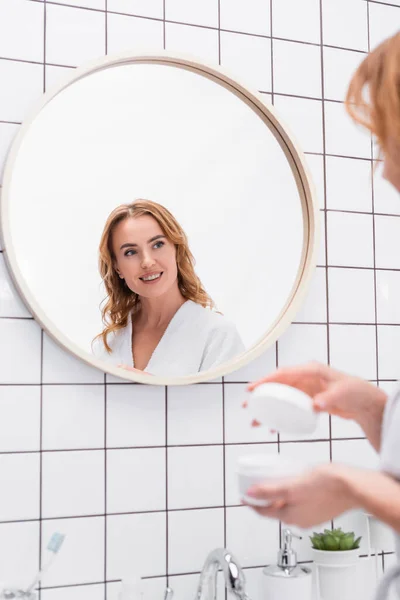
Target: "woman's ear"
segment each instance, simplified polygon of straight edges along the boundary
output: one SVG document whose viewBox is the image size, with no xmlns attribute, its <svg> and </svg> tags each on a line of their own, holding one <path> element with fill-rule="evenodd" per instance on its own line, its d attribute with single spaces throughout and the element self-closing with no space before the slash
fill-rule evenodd
<svg viewBox="0 0 400 600">
<path fill-rule="evenodd" d="M 116 264 L 114 262 L 113 267 L 114 269 L 120 278 L 120 279 L 124 279 L 124 278 L 121 273 Z"/>
</svg>

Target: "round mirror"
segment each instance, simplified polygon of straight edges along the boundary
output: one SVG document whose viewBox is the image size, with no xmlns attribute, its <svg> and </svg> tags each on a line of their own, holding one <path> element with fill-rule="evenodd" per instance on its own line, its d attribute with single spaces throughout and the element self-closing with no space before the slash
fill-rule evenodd
<svg viewBox="0 0 400 600">
<path fill-rule="evenodd" d="M 15 283 L 32 314 L 59 344 L 87 362 L 117 376 L 141 382 L 161 384 L 193 383 L 212 379 L 239 368 L 263 352 L 290 323 L 305 292 L 315 262 L 317 210 L 302 157 L 271 107 L 221 70 L 179 58 L 166 55 L 108 58 L 86 68 L 78 69 L 67 84 L 45 96 L 38 111 L 20 130 L 7 160 L 2 196 L 1 217 L 5 255 Z"/>
</svg>

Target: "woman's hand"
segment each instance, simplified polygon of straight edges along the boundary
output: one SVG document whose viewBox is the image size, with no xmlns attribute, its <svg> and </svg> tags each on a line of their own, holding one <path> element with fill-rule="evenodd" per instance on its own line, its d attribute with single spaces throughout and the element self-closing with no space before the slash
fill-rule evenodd
<svg viewBox="0 0 400 600">
<path fill-rule="evenodd" d="M 314 362 L 302 366 L 283 368 L 264 378 L 250 385 L 247 389 L 251 391 L 265 382 L 275 382 L 285 384 L 296 388 L 306 393 L 313 398 L 315 411 L 328 413 L 346 419 L 351 419 L 357 422 L 362 428 L 375 449 L 379 450 L 383 413 L 387 398 L 386 394 L 379 388 L 359 378 L 337 371 L 326 365 Z"/>
<path fill-rule="evenodd" d="M 278 483 L 267 483 L 253 486 L 246 492 L 247 496 L 270 502 L 270 506 L 263 508 L 250 507 L 263 516 L 277 519 L 289 525 L 296 525 L 305 529 L 324 523 L 336 517 L 349 509 L 355 508 L 357 504 L 350 484 L 351 478 L 355 472 L 365 473 L 368 478 L 368 472 L 349 467 L 331 464 L 316 467 L 316 468 L 296 478 L 283 480 Z"/>
</svg>

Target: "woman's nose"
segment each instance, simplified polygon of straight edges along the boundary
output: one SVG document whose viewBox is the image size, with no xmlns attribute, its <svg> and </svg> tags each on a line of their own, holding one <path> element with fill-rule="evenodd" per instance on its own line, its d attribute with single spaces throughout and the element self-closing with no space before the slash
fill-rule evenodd
<svg viewBox="0 0 400 600">
<path fill-rule="evenodd" d="M 142 262 L 141 265 L 143 269 L 148 269 L 154 265 L 156 263 L 151 255 L 152 254 L 144 253 L 142 258 Z"/>
</svg>

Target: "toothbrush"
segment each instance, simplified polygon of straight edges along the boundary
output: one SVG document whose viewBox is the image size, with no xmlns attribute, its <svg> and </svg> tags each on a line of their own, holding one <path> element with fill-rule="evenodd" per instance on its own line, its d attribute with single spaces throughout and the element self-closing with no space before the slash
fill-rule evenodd
<svg viewBox="0 0 400 600">
<path fill-rule="evenodd" d="M 37 584 L 42 580 L 43 576 L 54 560 L 62 545 L 66 536 L 63 534 L 55 532 L 51 537 L 47 545 L 47 549 L 49 556 L 47 561 L 41 569 L 29 587 L 26 589 L 25 594 L 29 596 Z"/>
</svg>

